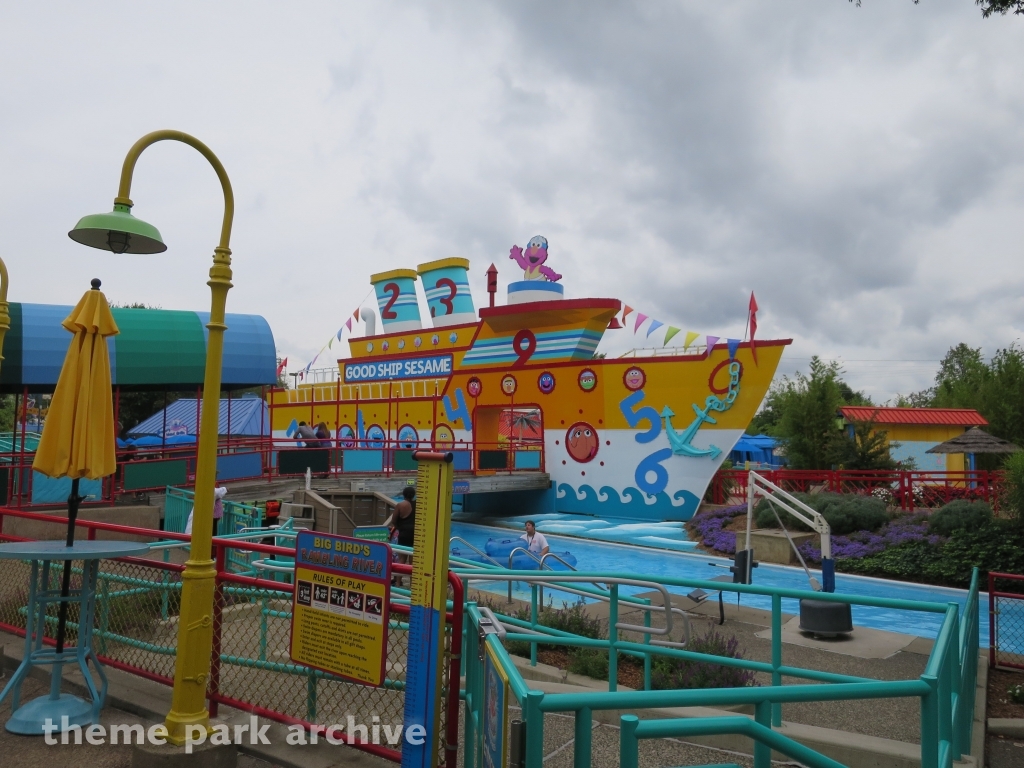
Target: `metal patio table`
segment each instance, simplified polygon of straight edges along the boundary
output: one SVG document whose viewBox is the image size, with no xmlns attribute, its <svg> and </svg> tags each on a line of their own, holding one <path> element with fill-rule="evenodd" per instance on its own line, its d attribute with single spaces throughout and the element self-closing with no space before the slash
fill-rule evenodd
<svg viewBox="0 0 1024 768">
<path fill-rule="evenodd" d="M 107 691 L 107 678 L 91 646 L 96 588 L 100 560 L 145 554 L 150 550 L 146 543 L 119 541 L 77 541 L 69 548 L 63 540 L 0 543 L 0 559 L 31 561 L 31 576 L 27 609 L 24 659 L 0 694 L 0 703 L 10 694 L 12 698 L 12 718 L 5 724 L 9 732 L 26 735 L 44 735 L 47 719 L 60 732 L 63 717 L 67 717 L 69 726 L 85 726 L 98 722 Z M 51 562 L 84 561 L 81 589 L 72 590 L 65 601 L 79 606 L 77 640 L 74 646 L 65 646 L 62 654 L 43 643 L 49 606 L 62 603 L 61 589 L 50 589 Z M 19 706 L 22 682 L 34 665 L 52 665 L 50 693 Z M 89 691 L 90 701 L 60 691 L 64 664 L 77 664 L 82 673 Z M 101 682 L 98 690 L 88 666 L 90 659 Z"/>
</svg>

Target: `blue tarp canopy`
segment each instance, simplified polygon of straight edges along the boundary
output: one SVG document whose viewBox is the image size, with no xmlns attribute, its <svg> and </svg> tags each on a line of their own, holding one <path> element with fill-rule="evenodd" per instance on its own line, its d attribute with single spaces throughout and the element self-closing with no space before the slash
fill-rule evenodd
<svg viewBox="0 0 1024 768">
<path fill-rule="evenodd" d="M 773 450 L 777 445 L 777 439 L 766 435 L 759 435 L 755 436 L 743 435 L 737 442 L 730 453 L 730 459 L 734 465 L 743 464 L 748 461 L 753 463 L 774 465 L 783 463 L 780 458 L 773 455 Z"/>
<path fill-rule="evenodd" d="M 161 445 L 165 426 L 167 431 L 166 443 L 185 442 L 194 442 L 197 431 L 197 400 L 193 398 L 177 400 L 128 431 L 129 437 L 136 438 L 134 445 Z M 255 396 L 220 400 L 218 435 L 255 436 L 271 434 L 269 410 L 264 400 Z M 140 440 L 155 436 L 155 443 L 145 443 Z"/>
</svg>

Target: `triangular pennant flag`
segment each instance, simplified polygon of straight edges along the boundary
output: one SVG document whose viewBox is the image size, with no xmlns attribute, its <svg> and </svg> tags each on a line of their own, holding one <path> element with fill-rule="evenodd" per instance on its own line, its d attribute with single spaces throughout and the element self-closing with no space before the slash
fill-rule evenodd
<svg viewBox="0 0 1024 768">
<path fill-rule="evenodd" d="M 647 320 L 648 316 L 642 313 L 638 312 L 634 328 L 634 333 L 636 333 L 643 322 Z"/>
<path fill-rule="evenodd" d="M 750 299 L 748 308 L 750 312 L 755 312 L 758 310 L 758 306 L 756 302 L 755 296 L 753 291 L 752 291 Z"/>
<path fill-rule="evenodd" d="M 336 335 L 336 340 L 340 341 L 345 327 L 343 326 L 344 327 L 340 328 Z M 348 322 L 350 323 L 351 321 L 351 317 Z"/>
<path fill-rule="evenodd" d="M 359 320 L 359 315 L 360 311 L 358 307 L 353 314 L 353 316 L 358 323 Z"/>
<path fill-rule="evenodd" d="M 663 346 L 667 345 L 672 338 L 682 330 L 675 327 L 669 326 L 666 332 L 665 338 L 663 344 Z"/>
<path fill-rule="evenodd" d="M 730 359 L 735 359 L 736 353 L 740 344 L 740 340 L 731 338 L 727 340 L 728 351 L 729 350 Z"/>
<path fill-rule="evenodd" d="M 334 339 L 333 336 L 331 340 L 330 339 L 327 346 L 329 350 L 330 348 L 331 350 Z"/>
<path fill-rule="evenodd" d="M 350 318 L 346 321 L 345 328 L 350 331 L 351 331 L 352 318 Z M 341 331 L 341 330 L 339 330 L 339 331 L 338 337 L 340 341 Z"/>
<path fill-rule="evenodd" d="M 632 312 L 634 311 L 632 308 L 627 305 L 624 305 L 624 309 L 622 317 L 622 321 L 624 322 L 626 317 Z"/>
<path fill-rule="evenodd" d="M 684 342 L 684 351 L 698 338 L 700 334 L 696 332 L 691 331 L 687 333 Z"/>
<path fill-rule="evenodd" d="M 720 338 L 720 337 L 708 335 L 706 338 L 706 344 L 708 353 L 710 353 L 714 346 Z"/>
<path fill-rule="evenodd" d="M 284 369 L 286 368 L 288 361 L 287 357 L 280 362 L 277 368 L 276 375 L 279 377 Z"/>
<path fill-rule="evenodd" d="M 662 322 L 653 319 L 648 329 L 646 336 L 649 338 L 652 332 L 658 328 L 664 325 Z"/>
</svg>

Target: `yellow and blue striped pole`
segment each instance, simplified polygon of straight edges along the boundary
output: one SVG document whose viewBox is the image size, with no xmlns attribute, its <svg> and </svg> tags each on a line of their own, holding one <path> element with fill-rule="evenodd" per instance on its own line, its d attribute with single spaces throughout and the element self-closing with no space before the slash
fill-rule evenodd
<svg viewBox="0 0 1024 768">
<path fill-rule="evenodd" d="M 412 456 L 418 463 L 410 617 L 405 695 L 404 722 L 406 734 L 414 726 L 420 726 L 426 735 L 418 745 L 407 738 L 402 749 L 402 768 L 437 768 L 445 621 L 447 598 L 451 504 L 453 479 L 452 453 L 417 451 Z"/>
</svg>

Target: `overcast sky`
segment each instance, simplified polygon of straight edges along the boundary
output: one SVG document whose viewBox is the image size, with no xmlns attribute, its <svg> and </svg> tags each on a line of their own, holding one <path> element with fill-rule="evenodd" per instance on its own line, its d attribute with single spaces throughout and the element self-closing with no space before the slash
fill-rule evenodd
<svg viewBox="0 0 1024 768">
<path fill-rule="evenodd" d="M 725 337 L 742 335 L 750 290 L 760 303 L 758 338 L 794 338 L 779 371 L 805 370 L 811 354 L 843 360 L 850 383 L 880 401 L 929 385 L 943 352 L 960 341 L 983 347 L 986 356 L 1020 338 L 1024 324 L 1024 87 L 1024 18 L 982 16 L 971 0 L 866 0 L 860 9 L 844 0 L 673 2 L 475 2 L 459 3 L 7 3 L 0 6 L 0 254 L 9 267 L 12 301 L 73 304 L 98 276 L 110 300 L 208 311 L 207 274 L 223 211 L 213 170 L 190 148 L 165 143 L 147 150 L 136 169 L 133 212 L 161 229 L 169 251 L 157 256 L 118 256 L 77 246 L 65 235 L 81 215 L 110 209 L 125 151 L 145 132 L 165 127 L 193 133 L 220 155 L 238 200 L 232 240 L 235 278 L 227 309 L 266 316 L 291 370 L 304 366 L 357 307 L 370 306 L 368 273 L 455 255 L 468 257 L 478 307 L 486 300 L 484 270 L 494 261 L 502 289 L 516 274 L 508 249 L 542 233 L 569 297 L 613 296 L 669 325 Z M 628 331 L 610 332 L 602 347 L 612 353 L 653 343 Z"/>
</svg>

